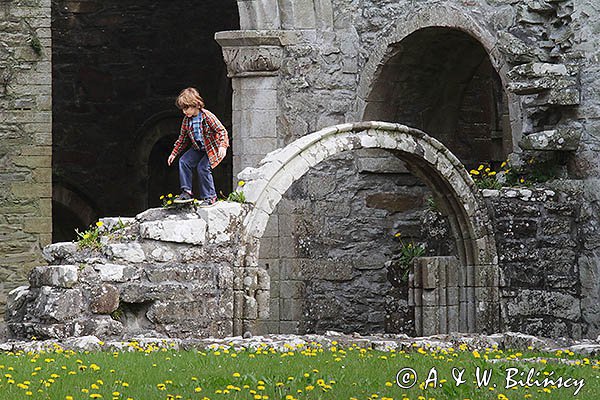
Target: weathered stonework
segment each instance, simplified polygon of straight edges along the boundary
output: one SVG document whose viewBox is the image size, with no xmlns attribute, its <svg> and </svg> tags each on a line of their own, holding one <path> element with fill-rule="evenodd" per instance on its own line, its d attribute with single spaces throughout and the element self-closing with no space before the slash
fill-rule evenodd
<svg viewBox="0 0 600 400">
<path fill-rule="evenodd" d="M 52 150 L 52 108 L 51 61 L 50 0 L 40 0 L 32 2 L 21 2 L 5 1 L 0 4 L 0 30 L 2 34 L 0 49 L 0 194 L 0 285 L 0 307 L 4 308 L 8 292 L 24 282 L 30 269 L 41 262 L 40 249 L 51 242 Z"/>
<path fill-rule="evenodd" d="M 134 218 L 125 219 L 127 226 L 110 234 L 103 234 L 101 251 L 82 250 L 75 243 L 56 243 L 45 248 L 44 255 L 51 265 L 34 269 L 29 277 L 30 286 L 18 288 L 10 292 L 11 300 L 7 315 L 8 329 L 13 336 L 22 337 L 64 338 L 72 336 L 95 335 L 102 337 L 118 337 L 151 333 L 172 337 L 220 337 L 233 334 L 234 298 L 241 294 L 246 302 L 252 302 L 253 308 L 239 320 L 266 317 L 266 302 L 260 296 L 269 290 L 269 279 L 256 271 L 250 270 L 233 274 L 238 264 L 239 229 L 247 207 L 237 203 L 221 202 L 210 209 L 194 209 L 192 205 L 180 210 L 150 209 Z M 118 218 L 103 219 L 107 233 Z M 243 275 L 243 282 L 237 283 Z"/>
<path fill-rule="evenodd" d="M 427 256 L 456 256 L 460 259 L 498 257 L 503 322 L 527 327 L 533 332 L 577 336 L 595 336 L 600 326 L 598 303 L 600 230 L 599 83 L 600 15 L 593 0 L 527 1 L 476 0 L 467 2 L 442 1 L 318 0 L 238 0 L 240 31 L 217 33 L 232 82 L 233 173 L 252 167 L 238 177 L 248 181 L 248 199 L 256 203 L 246 247 L 240 249 L 234 294 L 234 331 L 252 330 L 256 319 L 267 321 L 267 332 L 333 329 L 393 329 L 410 324 L 407 288 L 391 287 L 385 266 L 398 246 L 391 238 L 397 229 L 417 240 L 429 236 L 417 230 L 430 187 L 435 196 L 439 175 L 460 192 L 471 186 L 455 172 L 484 162 L 527 161 L 531 151 L 545 151 L 559 161 L 563 187 L 482 192 L 494 217 L 486 218 L 479 202 L 463 198 L 445 211 L 447 229 L 436 230 L 444 245 Z M 56 92 L 63 111 L 74 112 L 74 123 L 58 123 L 68 136 L 80 140 L 80 131 L 98 116 L 90 108 L 126 113 L 125 122 L 90 131 L 85 150 L 55 142 L 55 174 L 72 177 L 72 182 L 86 181 L 88 198 L 100 198 L 110 211 L 127 206 L 130 215 L 138 212 L 148 190 L 142 176 L 125 195 L 114 179 L 126 166 L 142 172 L 152 154 L 158 183 L 164 163 L 159 144 L 172 127 L 161 119 L 174 87 L 182 86 L 178 72 L 162 68 L 175 57 L 156 58 L 148 50 L 142 53 L 160 61 L 152 73 L 139 72 L 149 64 L 130 60 L 127 51 L 105 70 L 80 68 L 81 54 L 97 59 L 107 38 L 96 31 L 105 27 L 131 27 L 131 21 L 119 15 L 120 7 L 104 8 L 106 2 L 58 2 L 56 33 L 69 31 L 69 23 L 91 20 L 93 28 L 83 29 L 76 45 L 61 40 L 62 60 L 54 75 L 65 77 Z M 20 149 L 29 139 L 49 146 L 49 115 L 41 104 L 50 104 L 48 52 L 50 33 L 44 30 L 42 59 L 28 60 L 27 53 L 19 62 L 45 92 L 40 101 L 27 97 L 8 103 L 0 96 L 3 111 L 37 106 L 43 112 L 10 115 L 4 144 L 10 169 L 5 179 L 19 179 L 31 186 L 7 187 L 2 224 L 11 241 L 1 251 L 10 265 L 33 264 L 33 255 L 44 243 L 28 233 L 43 228 L 50 213 L 49 191 L 50 152 Z M 205 243 L 228 243 L 216 221 L 207 222 L 205 237 L 199 219 L 187 219 L 180 232 L 164 232 L 175 223 L 146 216 L 137 222 L 144 225 L 139 242 L 104 244 L 107 258 L 93 268 L 111 285 L 138 279 L 137 263 L 192 263 L 203 256 Z M 403 143 L 417 159 L 435 165 L 437 173 L 412 174 L 410 160 L 400 161 L 386 152 L 396 145 L 391 139 L 374 135 L 365 139 L 353 135 L 308 149 L 313 133 L 329 126 L 363 120 L 382 120 L 416 127 L 437 139 L 458 158 L 451 163 L 435 149 L 410 141 Z M 38 9 L 5 2 L 0 9 L 11 16 L 3 27 L 20 32 L 5 50 L 21 56 L 24 28 L 10 18 L 30 13 L 48 29 L 49 3 L 41 1 Z M 60 273 L 38 271 L 32 283 L 57 283 L 44 296 L 58 304 L 68 300 L 62 291 L 75 290 L 68 268 Z M 118 35 L 122 48 L 153 49 L 151 34 L 147 30 L 140 35 Z M 355 313 L 344 314 L 342 326 L 334 326 L 357 292 L 368 292 L 359 312 L 367 317 L 354 324 Z M 65 187 L 59 189 L 56 197 L 90 219 L 94 207 L 79 204 Z M 92 306 L 99 311 L 113 307 L 110 285 L 97 289 L 103 301 Z M 500 245 L 493 254 L 486 253 L 479 230 L 486 228 Z M 304 299 L 318 299 L 327 309 L 312 320 Z M 211 97 L 219 97 L 220 108 L 229 102 L 225 79 L 223 87 L 211 86 Z M 270 316 L 258 305 L 266 303 L 265 270 L 272 281 Z M 159 24 L 170 39 L 181 30 L 165 16 Z M 219 2 L 216 21 L 231 18 L 232 3 Z M 93 324 L 108 333 L 117 329 L 110 318 L 100 318 Z M 92 157 L 108 137 L 112 138 L 106 160 Z M 6 267 L 6 286 L 27 275 Z M 269 152 L 301 138 L 301 146 L 269 154 L 262 165 L 258 164 Z M 458 246 L 452 231 L 474 242 L 474 247 Z M 259 174 L 283 161 L 288 162 L 272 176 Z M 139 144 L 140 151 L 132 159 L 118 156 Z M 46 248 L 56 260 L 70 248 Z M 132 97 L 149 101 L 130 113 Z M 127 76 L 144 80 L 130 91 Z M 142 109 L 152 110 L 152 118 L 137 120 Z M 195 73 L 197 64 L 186 62 L 183 71 Z M 16 81 L 15 92 L 27 85 L 25 77 Z M 343 287 L 338 298 L 331 294 L 339 281 Z M 143 300 L 144 286 L 130 296 Z M 13 197 L 24 197 L 15 212 Z M 81 45 L 83 52 L 70 52 L 68 47 Z M 11 153 L 23 158 L 11 165 Z M 93 158 L 95 169 L 82 169 Z M 352 156 L 340 155 L 340 150 L 353 150 Z M 23 294 L 14 293 L 15 303 L 23 300 Z M 388 314 L 404 322 L 389 323 Z M 172 50 L 169 42 L 155 48 Z M 343 257 L 350 254 L 358 260 L 352 263 Z M 292 157 L 300 149 L 306 150 L 302 157 Z M 127 134 L 118 136 L 116 125 Z M 555 195 L 542 195 L 549 188 Z"/>
</svg>

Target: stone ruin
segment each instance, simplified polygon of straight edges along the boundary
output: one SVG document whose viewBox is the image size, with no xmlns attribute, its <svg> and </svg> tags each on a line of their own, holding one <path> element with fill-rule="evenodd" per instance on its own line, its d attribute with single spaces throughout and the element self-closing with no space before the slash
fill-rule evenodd
<svg viewBox="0 0 600 400">
<path fill-rule="evenodd" d="M 270 316 L 271 281 L 268 272 L 257 265 L 261 239 L 265 233 L 270 215 L 291 185 L 317 164 L 338 153 L 376 147 L 383 148 L 408 161 L 415 174 L 422 174 L 430 182 L 438 198 L 440 213 L 455 211 L 444 223 L 452 235 L 444 234 L 442 240 L 455 239 L 445 246 L 452 254 L 438 254 L 417 258 L 411 268 L 407 290 L 397 300 L 397 306 L 404 302 L 404 317 L 413 324 L 413 334 L 422 335 L 455 332 L 495 332 L 503 330 L 527 330 L 535 320 L 552 336 L 584 337 L 591 334 L 595 318 L 583 305 L 596 300 L 594 290 L 577 292 L 576 287 L 592 287 L 575 266 L 589 261 L 577 255 L 576 249 L 592 239 L 576 229 L 575 220 L 585 225 L 585 209 L 576 200 L 574 188 L 479 190 L 456 157 L 439 142 L 420 131 L 402 125 L 377 122 L 362 122 L 328 127 L 269 154 L 256 168 L 247 168 L 238 176 L 246 182 L 241 188 L 249 204 L 222 202 L 211 208 L 150 209 L 132 218 L 103 218 L 101 246 L 94 251 L 81 249 L 74 243 L 58 243 L 45 247 L 43 254 L 50 265 L 35 267 L 29 277 L 29 286 L 15 289 L 10 294 L 7 322 L 12 336 L 20 337 L 61 338 L 86 335 L 117 338 L 139 335 L 191 338 L 267 333 Z M 331 270 L 334 275 L 343 270 L 343 265 Z M 296 302 L 311 300 L 291 297 Z"/>
<path fill-rule="evenodd" d="M 4 45 L 0 49 L 0 255 L 0 305 L 6 304 L 8 292 L 28 281 L 30 270 L 43 264 L 42 249 L 53 241 L 72 240 L 74 227 L 84 228 L 104 215 L 132 215 L 158 205 L 158 193 L 177 180 L 175 170 L 165 171 L 164 162 L 181 117 L 171 99 L 186 84 L 198 86 L 231 133 L 232 151 L 215 175 L 219 190 L 228 193 L 240 175 L 263 194 L 252 199 L 239 235 L 242 250 L 230 267 L 241 283 L 233 288 L 232 332 L 310 333 L 331 330 L 420 334 L 456 329 L 468 331 L 521 330 L 534 335 L 594 337 L 600 333 L 600 190 L 598 79 L 600 15 L 595 0 L 454 1 L 244 0 L 149 2 L 142 0 L 36 0 L 0 2 Z M 401 152 L 389 134 L 367 144 L 366 135 L 347 134 L 353 141 L 330 142 L 320 150 L 328 155 L 317 164 L 284 157 L 297 139 L 307 153 L 307 138 L 326 127 L 367 120 L 406 124 L 427 133 L 456 155 L 433 162 L 442 151 L 428 142 L 419 144 L 435 151 Z M 533 156 L 552 161 L 557 168 L 551 180 L 535 186 L 478 191 L 464 172 L 482 163 L 498 165 L 507 158 L 516 165 L 525 164 Z M 394 276 L 399 230 L 410 240 L 427 243 L 430 262 L 419 265 L 407 282 Z M 131 328 L 147 322 L 138 316 L 141 302 L 112 316 L 130 316 Z M 258 286 L 258 273 L 269 276 L 268 296 Z M 200 45 L 185 49 L 183 35 L 194 36 Z M 264 165 L 258 163 L 271 151 L 287 148 Z M 50 282 L 38 268 L 32 286 Z M 12 325 L 36 313 L 13 314 Z M 90 265 L 126 265 L 119 260 L 107 260 Z M 432 197 L 440 210 L 429 209 L 427 199 Z M 255 173 L 238 175 L 249 166 Z M 276 162 L 286 166 L 276 175 Z M 39 326 L 59 323 L 51 318 Z M 43 291 L 32 287 L 30 297 Z M 193 6 L 195 13 L 180 12 Z"/>
<path fill-rule="evenodd" d="M 9 331 L 18 337 L 59 338 L 90 335 L 101 337 L 120 337 L 140 334 L 175 337 L 220 337 L 233 334 L 234 271 L 232 267 L 239 256 L 235 247 L 235 237 L 227 232 L 235 232 L 246 212 L 245 207 L 237 203 L 219 202 L 214 208 L 195 210 L 189 207 L 181 210 L 151 209 L 133 218 L 102 218 L 102 251 L 82 249 L 75 243 L 58 243 L 47 246 L 43 253 L 50 266 L 34 268 L 29 277 L 29 287 L 22 287 L 11 292 L 7 317 Z M 268 280 L 261 279 L 256 286 L 257 291 L 268 290 Z M 114 232 L 113 227 L 122 222 L 126 226 Z"/>
</svg>

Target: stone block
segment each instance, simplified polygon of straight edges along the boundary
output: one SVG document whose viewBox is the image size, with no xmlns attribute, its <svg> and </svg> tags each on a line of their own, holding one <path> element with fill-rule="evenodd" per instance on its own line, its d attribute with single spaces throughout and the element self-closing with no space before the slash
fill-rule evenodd
<svg viewBox="0 0 600 400">
<path fill-rule="evenodd" d="M 90 311 L 95 314 L 110 314 L 118 308 L 120 295 L 119 290 L 115 286 L 108 284 L 104 284 L 91 290 L 92 298 L 90 304 Z"/>
<path fill-rule="evenodd" d="M 127 262 L 136 263 L 140 263 L 146 260 L 144 251 L 139 243 L 118 243 L 116 244 L 108 244 L 106 247 L 106 252 L 108 255 Z"/>
<path fill-rule="evenodd" d="M 270 315 L 270 303 L 269 305 L 270 294 L 268 290 L 258 290 L 256 293 L 256 298 L 258 309 L 258 319 L 268 319 Z"/>
<path fill-rule="evenodd" d="M 124 282 L 133 278 L 135 274 L 135 270 L 130 266 L 114 264 L 106 263 L 108 264 L 95 264 L 94 268 L 99 274 L 101 281 L 106 282 Z"/>
<path fill-rule="evenodd" d="M 553 129 L 555 130 L 550 130 L 532 133 L 523 137 L 519 143 L 520 147 L 525 150 L 552 151 L 575 151 L 579 146 L 581 135 L 581 131 L 573 129 Z"/>
<path fill-rule="evenodd" d="M 158 324 L 173 324 L 193 321 L 202 325 L 208 325 L 212 319 L 209 316 L 209 312 L 218 310 L 217 305 L 213 299 L 199 298 L 189 301 L 166 301 L 162 300 L 154 303 L 150 306 L 146 315 L 151 322 Z"/>
<path fill-rule="evenodd" d="M 281 321 L 279 326 L 280 328 L 279 330 L 281 334 L 299 334 L 300 332 L 299 333 L 300 322 L 298 321 Z"/>
<path fill-rule="evenodd" d="M 164 282 L 171 282 L 192 283 L 201 282 L 207 284 L 216 284 L 216 278 L 218 265 L 211 263 L 201 265 L 193 264 L 183 264 L 151 265 L 144 266 L 143 271 L 146 278 L 149 282 L 157 284 Z"/>
<path fill-rule="evenodd" d="M 305 297 L 305 293 L 306 285 L 304 281 L 280 281 L 280 297 L 284 299 L 301 299 Z"/>
<path fill-rule="evenodd" d="M 204 244 L 206 240 L 207 224 L 205 220 L 199 218 L 197 219 L 173 220 L 165 220 L 145 222 L 140 224 L 140 234 L 142 238 L 177 243 L 183 243 L 197 245 Z"/>
<path fill-rule="evenodd" d="M 263 258 L 270 259 L 274 259 L 279 257 L 279 237 L 266 237 L 262 236 L 264 237 L 260 241 L 260 249 L 259 256 L 262 260 Z"/>
<path fill-rule="evenodd" d="M 419 334 L 425 336 L 433 335 L 439 333 L 440 329 L 439 307 L 435 306 L 424 306 L 422 309 L 422 332 Z"/>
<path fill-rule="evenodd" d="M 31 315 L 37 318 L 41 321 L 54 323 L 55 322 L 63 322 L 72 320 L 80 316 L 84 311 L 86 307 L 81 289 L 77 288 L 73 289 L 56 288 L 47 286 L 43 286 L 40 290 L 32 305 Z"/>
<path fill-rule="evenodd" d="M 34 287 L 51 286 L 55 287 L 70 288 L 74 286 L 78 281 L 78 267 L 74 265 L 60 265 L 56 266 L 49 266 L 37 267 L 32 270 L 29 279 L 30 285 Z"/>
<path fill-rule="evenodd" d="M 243 297 L 243 317 L 244 319 L 255 320 L 258 318 L 258 308 L 256 299 L 252 297 L 245 295 Z"/>
</svg>

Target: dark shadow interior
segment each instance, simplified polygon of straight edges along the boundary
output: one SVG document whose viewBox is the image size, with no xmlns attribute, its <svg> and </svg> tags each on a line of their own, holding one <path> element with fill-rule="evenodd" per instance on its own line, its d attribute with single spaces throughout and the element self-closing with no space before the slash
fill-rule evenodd
<svg viewBox="0 0 600 400">
<path fill-rule="evenodd" d="M 155 195 L 178 190 L 178 177 L 167 167 L 165 154 L 178 132 L 178 123 L 169 131 L 158 118 L 164 137 L 150 136 L 156 131 L 146 123 L 153 116 L 168 112 L 181 116 L 173 102 L 179 92 L 187 86 L 197 87 L 205 99 L 206 107 L 217 115 L 227 128 L 231 130 L 231 89 L 220 47 L 214 40 L 214 32 L 240 29 L 236 0 L 220 0 L 163 2 L 149 2 L 141 0 L 107 0 L 100 2 L 52 0 L 53 79 L 53 180 L 55 184 L 72 187 L 85 197 L 94 199 L 97 215 L 116 216 L 131 216 L 156 203 Z M 231 155 L 214 172 L 218 190 L 227 193 L 231 190 Z M 74 228 L 70 218 L 63 218 L 54 213 L 53 232 L 67 232 Z"/>
<path fill-rule="evenodd" d="M 364 120 L 380 120 L 403 123 L 423 130 L 442 142 L 468 167 L 484 162 L 501 162 L 512 149 L 507 101 L 500 78 L 492 65 L 487 52 L 479 42 L 467 34 L 457 29 L 436 27 L 422 29 L 410 35 L 390 49 L 391 55 L 380 70 L 367 101 Z"/>
</svg>

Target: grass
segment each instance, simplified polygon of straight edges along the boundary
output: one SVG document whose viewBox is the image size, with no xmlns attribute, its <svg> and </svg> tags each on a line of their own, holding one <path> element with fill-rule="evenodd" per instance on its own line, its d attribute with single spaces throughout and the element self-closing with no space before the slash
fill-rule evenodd
<svg viewBox="0 0 600 400">
<path fill-rule="evenodd" d="M 487 399 L 573 399 L 576 387 L 523 387 L 519 385 L 506 389 L 506 368 L 513 367 L 526 374 L 533 367 L 540 382 L 544 377 L 582 379 L 585 384 L 575 398 L 586 399 L 600 399 L 599 359 L 586 358 L 564 351 L 555 353 L 523 352 L 505 352 L 496 349 L 472 350 L 463 344 L 459 348 L 444 350 L 413 347 L 407 351 L 383 352 L 354 346 L 340 349 L 334 341 L 331 349 L 315 344 L 293 348 L 290 344 L 284 353 L 264 346 L 254 350 L 237 350 L 222 347 L 204 351 L 181 351 L 153 345 L 143 348 L 134 342 L 127 347 L 132 351 L 72 352 L 57 347 L 51 351 L 0 354 L 0 399 L 134 399 L 138 400 L 169 399 L 396 399 L 404 400 Z M 476 369 L 493 371 L 488 384 L 477 384 Z M 401 388 L 396 382 L 400 381 L 416 382 L 412 388 Z M 466 381 L 457 387 L 455 377 L 461 377 Z"/>
</svg>

